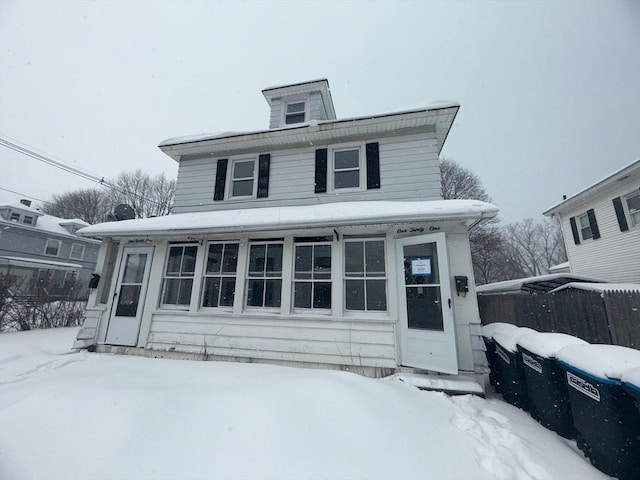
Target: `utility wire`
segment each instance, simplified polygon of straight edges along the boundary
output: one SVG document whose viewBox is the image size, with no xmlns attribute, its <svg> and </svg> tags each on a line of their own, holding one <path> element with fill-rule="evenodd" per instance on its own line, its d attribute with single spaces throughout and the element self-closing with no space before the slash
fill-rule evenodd
<svg viewBox="0 0 640 480">
<path fill-rule="evenodd" d="M 40 154 L 34 151 L 33 147 L 27 148 L 16 143 L 16 140 L 12 141 L 8 140 L 7 137 L 0 136 L 0 145 L 15 151 L 72 174 L 99 184 L 105 187 L 124 195 L 130 195 L 154 204 L 159 206 L 163 206 L 160 202 L 147 198 L 137 193 L 125 191 L 101 177 L 56 160 L 45 155 Z"/>
<path fill-rule="evenodd" d="M 36 197 L 19 192 L 11 190 L 6 188 L 0 187 L 0 190 L 26 197 L 30 199 L 39 201 L 45 203 L 49 204 L 52 203 L 47 201 Z"/>
</svg>

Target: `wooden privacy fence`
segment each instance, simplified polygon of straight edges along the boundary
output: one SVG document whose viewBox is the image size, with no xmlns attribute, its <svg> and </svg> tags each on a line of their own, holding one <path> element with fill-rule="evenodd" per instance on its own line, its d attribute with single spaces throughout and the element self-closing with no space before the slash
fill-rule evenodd
<svg viewBox="0 0 640 480">
<path fill-rule="evenodd" d="M 541 332 L 556 332 L 569 334 L 593 343 L 600 343 L 618 345 L 640 349 L 640 291 L 608 291 L 602 292 L 572 289 L 566 289 L 552 294 L 531 294 L 525 293 L 490 295 L 478 295 L 478 302 L 481 320 L 483 325 L 496 322 L 502 322 L 528 327 Z"/>
</svg>

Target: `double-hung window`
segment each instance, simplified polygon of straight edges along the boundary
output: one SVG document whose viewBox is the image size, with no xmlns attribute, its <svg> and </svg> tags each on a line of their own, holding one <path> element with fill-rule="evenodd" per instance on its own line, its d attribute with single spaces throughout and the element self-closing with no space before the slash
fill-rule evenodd
<svg viewBox="0 0 640 480">
<path fill-rule="evenodd" d="M 34 218 L 33 216 L 25 215 L 23 218 L 23 223 L 25 224 L 32 225 L 33 223 Z"/>
<path fill-rule="evenodd" d="M 295 309 L 331 309 L 331 238 L 327 239 L 295 239 L 294 282 L 294 296 L 293 305 Z"/>
<path fill-rule="evenodd" d="M 229 197 L 233 198 L 238 197 L 254 197 L 256 181 L 255 182 L 256 163 L 255 159 L 239 159 L 232 162 Z"/>
<path fill-rule="evenodd" d="M 10 221 L 12 221 L 19 222 L 20 218 L 20 214 L 14 212 L 10 214 Z"/>
<path fill-rule="evenodd" d="M 233 307 L 235 294 L 236 274 L 239 247 L 238 243 L 217 243 L 209 243 L 207 254 L 202 300 L 202 307 Z"/>
<path fill-rule="evenodd" d="M 383 239 L 347 239 L 344 244 L 345 266 L 345 306 L 347 311 L 387 311 L 385 252 L 385 243 Z"/>
<path fill-rule="evenodd" d="M 195 269 L 197 250 L 197 245 L 189 244 L 181 245 L 170 245 L 163 283 L 162 298 L 161 302 L 163 306 L 188 306 L 190 301 Z"/>
<path fill-rule="evenodd" d="M 333 151 L 332 167 L 333 179 L 332 186 L 334 190 L 359 190 L 362 186 L 362 177 L 363 171 L 361 163 L 361 151 L 360 147 L 353 147 L 349 148 L 339 149 Z"/>
<path fill-rule="evenodd" d="M 48 256 L 58 256 L 61 244 L 61 240 L 49 239 L 48 238 L 45 248 L 44 254 Z"/>
<path fill-rule="evenodd" d="M 578 221 L 579 225 L 578 226 L 582 240 L 590 239 L 593 238 L 593 233 L 589 219 L 586 213 L 578 217 Z"/>
<path fill-rule="evenodd" d="M 631 222 L 632 226 L 636 226 L 640 225 L 640 191 L 627 195 L 625 198 L 625 202 L 628 209 Z"/>
<path fill-rule="evenodd" d="M 249 255 L 247 279 L 247 286 L 246 307 L 252 307 L 277 308 L 281 307 L 283 245 L 283 241 L 265 241 L 261 242 L 252 242 L 250 246 Z"/>
<path fill-rule="evenodd" d="M 287 125 L 305 122 L 306 101 L 299 101 L 286 104 L 285 119 L 285 124 Z"/>
<path fill-rule="evenodd" d="M 70 259 L 81 260 L 83 259 L 85 248 L 85 246 L 81 244 L 73 243 L 75 244 L 72 244 L 70 253 L 69 257 Z"/>
</svg>

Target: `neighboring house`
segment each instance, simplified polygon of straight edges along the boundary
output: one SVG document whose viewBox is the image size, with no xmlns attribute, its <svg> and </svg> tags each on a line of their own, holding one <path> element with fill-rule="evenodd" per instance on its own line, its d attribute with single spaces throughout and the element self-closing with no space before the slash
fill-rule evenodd
<svg viewBox="0 0 640 480">
<path fill-rule="evenodd" d="M 89 300 L 85 322 L 74 346 L 161 356 L 192 354 L 204 358 L 348 369 L 376 377 L 404 367 L 448 373 L 483 372 L 484 360 L 469 244 L 469 228 L 498 214 L 496 206 L 473 200 L 442 200 L 438 156 L 460 106 L 454 103 L 338 121 L 326 79 L 263 90 L 271 109 L 269 130 L 176 138 L 161 142 L 160 149 L 179 163 L 174 212 L 170 216 L 107 223 L 85 228 L 79 234 L 103 238 L 97 270 L 102 278 Z"/>
<path fill-rule="evenodd" d="M 78 229 L 89 226 L 89 224 L 79 219 L 64 219 L 45 214 L 31 207 L 29 200 L 22 200 L 21 203 L 0 205 L 0 273 L 9 273 L 19 278 L 22 287 L 36 280 L 53 294 L 63 293 L 67 287 L 77 281 L 79 285 L 86 286 L 95 268 L 101 241 L 75 235 Z"/>
<path fill-rule="evenodd" d="M 571 273 L 599 278 L 609 282 L 630 283 L 640 283 L 640 159 L 587 188 L 564 200 L 560 203 L 544 212 L 545 216 L 559 216 Z"/>
</svg>

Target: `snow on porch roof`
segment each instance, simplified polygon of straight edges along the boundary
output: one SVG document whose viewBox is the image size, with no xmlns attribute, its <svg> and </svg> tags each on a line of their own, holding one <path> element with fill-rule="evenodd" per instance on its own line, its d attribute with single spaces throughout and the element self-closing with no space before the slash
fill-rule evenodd
<svg viewBox="0 0 640 480">
<path fill-rule="evenodd" d="M 436 220 L 477 220 L 493 218 L 499 210 L 495 205 L 474 200 L 404 201 L 375 201 L 343 202 L 304 206 L 272 207 L 201 212 L 177 214 L 152 218 L 103 223 L 80 229 L 77 234 L 82 236 L 101 237 L 144 235 L 255 232 L 303 228 L 346 226 Z"/>
<path fill-rule="evenodd" d="M 601 280 L 580 275 L 564 273 L 550 274 L 497 282 L 483 285 L 476 288 L 477 294 L 499 294 L 523 292 L 533 292 L 546 293 L 558 287 L 571 282 L 590 282 L 594 283 L 601 282 Z"/>
</svg>

